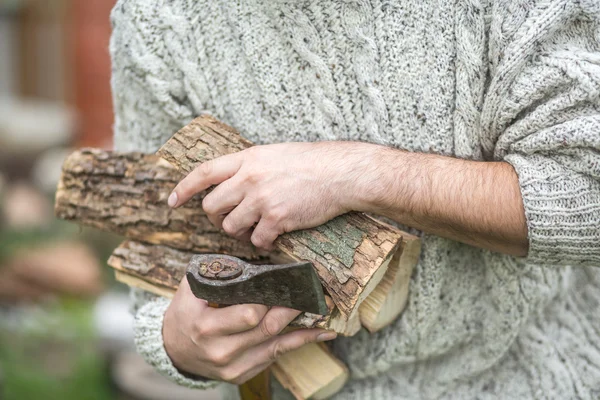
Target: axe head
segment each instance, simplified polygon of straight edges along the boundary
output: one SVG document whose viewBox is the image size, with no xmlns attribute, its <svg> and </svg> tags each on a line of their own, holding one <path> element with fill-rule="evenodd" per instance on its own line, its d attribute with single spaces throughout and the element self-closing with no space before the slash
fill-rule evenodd
<svg viewBox="0 0 600 400">
<path fill-rule="evenodd" d="M 188 266 L 186 275 L 192 291 L 196 297 L 206 300 L 211 303 L 226 305 L 243 304 L 263 304 L 269 306 L 281 306 L 311 313 L 323 315 L 327 314 L 328 310 L 320 280 L 314 270 L 312 263 L 304 262 L 276 265 L 254 265 L 232 256 L 212 254 L 200 254 L 192 257 Z"/>
</svg>

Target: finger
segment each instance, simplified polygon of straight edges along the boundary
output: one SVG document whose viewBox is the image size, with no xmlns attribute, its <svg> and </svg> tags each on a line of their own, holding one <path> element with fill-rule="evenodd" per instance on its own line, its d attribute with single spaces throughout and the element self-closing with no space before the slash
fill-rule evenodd
<svg viewBox="0 0 600 400">
<path fill-rule="evenodd" d="M 173 299 L 173 302 L 181 302 L 181 307 L 189 312 L 190 315 L 198 315 L 208 308 L 208 304 L 205 300 L 199 299 L 192 292 L 188 282 L 186 276 L 184 276 L 181 281 Z"/>
<path fill-rule="evenodd" d="M 293 320 L 301 313 L 300 311 L 282 307 L 272 307 L 261 320 L 257 327 L 253 329 L 235 336 L 235 338 L 238 342 L 238 347 L 243 348 L 250 348 L 262 343 L 280 334 L 289 324 Z"/>
<path fill-rule="evenodd" d="M 185 203 L 194 195 L 204 190 L 213 185 L 217 185 L 233 176 L 240 168 L 242 161 L 241 153 L 233 153 L 235 154 L 226 155 L 206 162 L 197 167 L 191 172 L 181 181 L 177 185 L 169 197 L 168 201 L 169 207 L 178 207 Z"/>
<path fill-rule="evenodd" d="M 291 332 L 272 338 L 265 342 L 250 349 L 244 353 L 242 357 L 251 360 L 257 365 L 261 365 L 271 363 L 275 361 L 284 354 L 297 349 L 307 344 L 336 339 L 337 336 L 335 332 L 321 329 L 302 329 Z"/>
<path fill-rule="evenodd" d="M 234 237 L 239 237 L 249 231 L 260 218 L 260 211 L 249 198 L 246 198 L 226 216 L 222 223 L 223 230 L 228 234 Z"/>
<path fill-rule="evenodd" d="M 249 380 L 267 368 L 272 362 L 262 363 L 257 363 L 257 360 L 243 354 L 229 365 L 221 369 L 218 373 L 217 379 L 223 381 L 238 385 L 242 384 Z"/>
<path fill-rule="evenodd" d="M 226 214 L 230 212 L 244 200 L 245 193 L 241 185 L 240 179 L 236 179 L 236 175 L 221 183 L 212 191 L 203 198 L 202 207 L 207 214 L 212 215 Z"/>
<path fill-rule="evenodd" d="M 225 219 L 227 215 L 225 214 L 207 214 L 207 217 L 209 220 L 216 228 L 221 229 L 223 220 Z"/>
<path fill-rule="evenodd" d="M 222 336 L 242 333 L 258 327 L 261 321 L 265 316 L 269 310 L 267 306 L 256 304 L 243 304 L 239 305 L 235 305 L 223 308 L 209 308 L 204 311 L 203 318 L 206 322 L 207 326 L 207 330 L 213 336 Z"/>
<path fill-rule="evenodd" d="M 240 241 L 246 242 L 250 242 L 251 240 L 251 236 L 253 232 L 253 229 L 250 229 L 245 232 L 236 236 L 236 240 L 237 239 Z M 268 254 L 268 252 L 265 252 L 265 254 Z"/>
<path fill-rule="evenodd" d="M 271 363 L 265 363 L 256 366 L 250 369 L 245 373 L 241 375 L 235 380 L 231 383 L 233 383 L 237 385 L 241 385 L 245 383 L 263 371 L 267 368 L 268 368 Z"/>
<path fill-rule="evenodd" d="M 277 238 L 281 232 L 277 228 L 275 224 L 270 220 L 264 217 L 260 219 L 251 236 L 251 241 L 256 247 L 267 250 L 271 250 L 273 247 L 273 243 Z"/>
</svg>

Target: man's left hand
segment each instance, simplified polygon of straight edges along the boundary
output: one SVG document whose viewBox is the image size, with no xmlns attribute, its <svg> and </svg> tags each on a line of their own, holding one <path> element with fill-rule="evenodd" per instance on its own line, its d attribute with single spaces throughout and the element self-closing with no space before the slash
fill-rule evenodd
<svg viewBox="0 0 600 400">
<path fill-rule="evenodd" d="M 372 179 L 373 165 L 382 147 L 372 144 L 353 142 L 319 142 L 315 143 L 285 143 L 252 147 L 240 152 L 220 157 L 200 165 L 178 184 L 169 198 L 169 206 L 179 207 L 194 195 L 216 184 L 215 189 L 204 198 L 202 205 L 212 223 L 234 237 L 242 239 L 250 239 L 255 246 L 265 249 L 271 249 L 275 239 L 283 233 L 318 226 L 339 215 L 359 208 L 362 192 Z"/>
</svg>

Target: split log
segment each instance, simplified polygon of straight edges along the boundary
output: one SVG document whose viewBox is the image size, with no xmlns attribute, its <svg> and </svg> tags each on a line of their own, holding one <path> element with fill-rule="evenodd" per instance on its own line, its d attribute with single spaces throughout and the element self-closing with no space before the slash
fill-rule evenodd
<svg viewBox="0 0 600 400">
<path fill-rule="evenodd" d="M 126 241 L 116 248 L 107 263 L 116 270 L 116 279 L 121 282 L 133 287 L 137 287 L 163 297 L 172 298 L 177 290 L 179 283 L 184 276 L 189 262 L 194 253 L 177 250 L 164 246 L 154 245 L 133 241 Z M 320 328 L 332 330 L 343 336 L 351 336 L 357 333 L 360 328 L 359 318 L 352 318 L 348 321 L 334 308 L 333 303 L 327 295 L 326 300 L 329 307 L 329 314 L 324 316 L 308 313 L 301 313 L 290 325 L 294 327 L 311 328 Z M 284 255 L 275 254 L 274 259 L 265 259 L 256 262 L 289 262 Z"/>
<path fill-rule="evenodd" d="M 383 278 L 389 263 L 400 246 L 402 234 L 399 230 L 360 213 L 350 213 L 338 217 L 317 228 L 293 232 L 280 236 L 275 243 L 277 248 L 293 258 L 312 262 L 321 280 L 343 317 L 348 319 L 358 310 L 358 306 Z M 240 151 L 252 146 L 252 143 L 241 137 L 236 130 L 208 116 L 203 116 L 196 119 L 176 133 L 157 153 L 184 173 L 190 173 L 197 165 L 223 155 Z"/>
<path fill-rule="evenodd" d="M 177 289 L 173 289 L 152 284 L 140 277 L 128 274 L 120 270 L 115 270 L 115 281 L 125 284 L 131 288 L 141 289 L 148 292 L 165 298 L 172 299 L 175 295 Z"/>
<path fill-rule="evenodd" d="M 196 252 L 230 254 L 245 259 L 254 259 L 258 257 L 256 249 L 250 244 L 232 238 L 212 225 L 202 210 L 201 203 L 203 194 L 195 197 L 184 206 L 177 209 L 170 209 L 166 204 L 168 195 L 182 178 L 181 174 L 169 164 L 155 155 L 110 152 L 96 149 L 83 149 L 73 153 L 64 161 L 61 179 L 56 193 L 55 214 L 58 218 L 70 220 L 99 229 L 119 234 L 137 240 Z"/>
<path fill-rule="evenodd" d="M 403 239 L 401 249 L 393 258 L 383 279 L 359 307 L 360 321 L 364 327 L 373 333 L 378 331 L 392 323 L 403 311 L 407 303 L 409 291 L 410 279 L 414 268 L 418 261 L 421 248 L 421 243 L 419 238 L 415 236 L 407 234 L 403 234 Z"/>
<path fill-rule="evenodd" d="M 312 343 L 283 355 L 271 367 L 272 373 L 281 384 L 292 393 L 297 400 L 312 399 L 326 399 L 339 391 L 349 379 L 349 372 L 346 366 L 330 352 L 326 345 Z"/>
</svg>

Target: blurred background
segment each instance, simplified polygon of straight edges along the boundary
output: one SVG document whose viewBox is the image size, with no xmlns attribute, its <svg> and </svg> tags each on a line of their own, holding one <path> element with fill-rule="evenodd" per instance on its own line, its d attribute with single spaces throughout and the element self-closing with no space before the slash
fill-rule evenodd
<svg viewBox="0 0 600 400">
<path fill-rule="evenodd" d="M 121 240 L 117 237 L 57 220 L 53 216 L 53 196 L 64 157 L 75 148 L 83 146 L 110 148 L 113 122 L 110 86 L 111 69 L 108 48 L 110 33 L 109 13 L 116 0 L 0 0 L 0 399 L 187 399 L 216 399 L 215 393 L 198 393 L 177 387 L 154 373 L 133 351 L 131 317 L 129 313 L 127 288 L 115 282 L 105 260 Z"/>
</svg>

